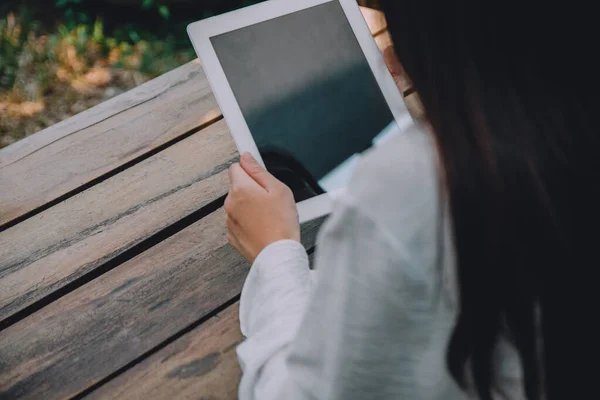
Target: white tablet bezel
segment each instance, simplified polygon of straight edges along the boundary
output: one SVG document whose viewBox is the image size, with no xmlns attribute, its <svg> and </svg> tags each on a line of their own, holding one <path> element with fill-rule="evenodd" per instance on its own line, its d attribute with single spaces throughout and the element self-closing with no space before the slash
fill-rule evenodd
<svg viewBox="0 0 600 400">
<path fill-rule="evenodd" d="M 353 31 L 400 130 L 404 130 L 412 121 L 401 94 L 388 70 L 357 3 L 355 0 L 270 0 L 259 4 L 190 24 L 187 29 L 190 38 L 231 132 L 234 141 L 240 153 L 249 152 L 264 165 L 262 159 L 214 49 L 210 39 L 215 36 L 319 5 L 333 1 L 339 1 Z M 331 192 L 297 203 L 300 222 L 305 222 L 329 214 L 335 198 L 341 191 Z"/>
</svg>

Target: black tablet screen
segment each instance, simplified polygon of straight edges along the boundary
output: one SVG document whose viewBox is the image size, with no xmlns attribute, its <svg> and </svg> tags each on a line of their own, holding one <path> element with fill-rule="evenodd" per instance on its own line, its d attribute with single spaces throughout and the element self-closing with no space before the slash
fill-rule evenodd
<svg viewBox="0 0 600 400">
<path fill-rule="evenodd" d="M 346 186 L 358 155 L 373 144 L 373 140 L 396 123 L 338 0 L 327 3 L 213 37 L 211 41 L 248 126 L 269 171 L 293 189 L 297 201 Z"/>
</svg>

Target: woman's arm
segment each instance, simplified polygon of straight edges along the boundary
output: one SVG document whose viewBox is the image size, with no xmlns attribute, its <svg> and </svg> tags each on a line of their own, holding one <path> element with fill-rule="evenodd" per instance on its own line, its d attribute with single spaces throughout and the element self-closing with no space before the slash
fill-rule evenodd
<svg viewBox="0 0 600 400">
<path fill-rule="evenodd" d="M 294 241 L 284 240 L 272 244 L 262 251 L 254 263 L 245 283 L 242 293 L 240 312 L 241 331 L 247 339 L 238 349 L 238 356 L 243 373 L 239 391 L 239 399 L 264 399 L 273 398 L 277 391 L 268 387 L 285 382 L 287 377 L 286 369 L 278 367 L 296 334 L 310 296 L 311 281 L 307 255 L 302 245 Z"/>
<path fill-rule="evenodd" d="M 435 394 L 441 390 L 447 400 L 461 394 L 445 373 L 444 355 L 452 318 L 440 318 L 439 279 L 430 274 L 436 268 L 412 263 L 419 260 L 411 254 L 411 262 L 389 233 L 355 206 L 351 197 L 346 197 L 327 222 L 319 241 L 316 266 L 318 275 L 312 292 L 306 255 L 299 244 L 292 242 L 278 242 L 269 247 L 258 257 L 244 289 L 240 315 L 247 340 L 238 349 L 243 375 L 239 393 L 241 399 L 320 399 L 435 398 Z"/>
</svg>

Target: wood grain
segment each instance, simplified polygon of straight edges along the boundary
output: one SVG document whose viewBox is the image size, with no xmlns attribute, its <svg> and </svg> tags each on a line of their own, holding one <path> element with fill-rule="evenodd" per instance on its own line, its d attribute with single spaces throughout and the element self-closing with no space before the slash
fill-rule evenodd
<svg viewBox="0 0 600 400">
<path fill-rule="evenodd" d="M 178 399 L 196 399 L 229 400 L 237 399 L 237 391 L 241 375 L 235 349 L 242 340 L 239 324 L 239 302 L 218 315 L 132 368 L 84 398 L 89 399 L 164 399 L 172 397 L 175 393 Z"/>
<path fill-rule="evenodd" d="M 248 267 L 227 244 L 222 212 L 216 212 L 185 229 L 156 246 L 59 299 L 0 333 L 0 398 L 63 398 L 75 395 L 139 358 L 239 294 Z M 227 188 L 224 170 L 236 154 L 223 122 L 219 122 L 100 183 L 5 231 L 0 234 L 0 298 L 3 315 L 10 315 L 78 277 L 109 261 L 149 236 L 223 194 Z M 0 152 L 0 226 L 97 178 L 220 116 L 198 63 L 191 63 L 148 84 L 144 93 L 140 88 L 97 108 Z M 304 236 L 312 246 L 318 223 L 304 226 Z M 29 184 L 15 185 L 17 177 Z M 185 366 L 178 372 L 185 374 Z"/>
<path fill-rule="evenodd" d="M 41 149 L 66 136 L 74 134 L 85 129 L 89 128 L 130 109 L 157 98 L 174 87 L 186 82 L 187 76 L 198 69 L 198 61 L 195 66 L 190 64 L 182 66 L 170 72 L 143 84 L 132 90 L 117 96 L 47 128 L 33 135 L 27 137 L 0 150 L 0 168 L 7 166 Z"/>
<path fill-rule="evenodd" d="M 156 246 L 63 297 L 0 333 L 0 398 L 56 399 L 73 396 L 141 356 L 239 294 L 249 267 L 227 243 L 224 213 L 220 209 Z M 320 220 L 303 225 L 303 242 L 306 247 L 313 247 Z"/>
<path fill-rule="evenodd" d="M 227 168 L 239 157 L 224 120 L 219 122 L 123 172 L 5 231 L 0 233 L 0 322 L 10 316 L 81 276 L 114 259 L 147 238 L 227 193 L 228 187 Z"/>
<path fill-rule="evenodd" d="M 103 385 L 84 398 L 89 399 L 164 399 L 176 392 L 178 398 L 223 400 L 228 399 L 237 399 L 237 389 L 240 381 L 241 373 L 234 349 L 243 340 L 239 327 L 239 301 L 213 318 L 168 345 Z M 315 253 L 311 253 L 308 260 L 313 263 Z"/>
<path fill-rule="evenodd" d="M 151 100 L 170 89 L 174 84 L 173 79 L 177 76 L 185 76 L 187 72 L 183 71 L 189 69 L 190 64 L 179 67 L 181 71 L 175 70 L 170 72 L 139 86 L 133 90 L 115 97 L 56 124 L 0 150 L 0 168 L 17 161 L 65 136 L 73 134 L 97 124 L 129 109 Z M 383 32 L 387 26 L 384 14 L 376 10 L 360 7 L 369 28 L 374 36 Z M 198 63 L 197 60 L 191 63 Z"/>
<path fill-rule="evenodd" d="M 155 97 L 79 131 L 66 135 L 30 153 L 17 161 L 0 168 L 0 226 L 33 210 L 107 173 L 161 145 L 221 116 L 216 101 L 199 63 L 193 62 L 167 74 L 166 78 L 171 84 Z M 124 95 L 138 97 L 138 89 Z"/>
<path fill-rule="evenodd" d="M 0 151 L 0 227 L 68 194 L 131 161 L 181 136 L 203 124 L 213 121 L 221 115 L 205 75 L 197 59 L 158 78 L 119 96 L 106 104 L 102 104 L 12 145 Z M 362 9 L 371 30 L 376 33 L 385 29 L 385 19 L 380 12 L 368 9 Z"/>
<path fill-rule="evenodd" d="M 114 259 L 137 244 L 197 209 L 225 194 L 227 187 L 224 173 L 214 176 L 225 169 L 236 156 L 234 144 L 227 133 L 224 122 L 219 123 L 188 138 L 83 192 L 0 233 L 0 322 L 85 274 Z M 161 81 L 149 88 L 157 91 L 151 99 L 156 99 L 163 95 L 168 98 L 192 96 L 194 89 L 184 96 L 177 79 L 198 69 L 197 65 L 190 64 L 193 68 L 182 68 L 171 73 L 174 77 L 170 86 Z M 109 115 L 98 112 L 92 115 L 108 126 L 118 125 L 111 120 L 121 118 L 123 114 L 107 119 Z M 25 165 L 26 158 L 1 170 L 4 177 L 8 168 Z M 68 126 L 81 129 L 77 116 Z M 148 99 L 148 88 L 144 86 L 140 99 Z M 181 92 L 177 95 L 165 94 L 168 90 Z M 38 143 L 48 136 L 41 134 Z M 371 18 L 373 30 L 377 27 Z M 82 131 L 74 136 L 87 134 Z M 366 13 L 374 17 L 378 13 Z M 176 101 L 171 107 L 178 107 Z"/>
</svg>

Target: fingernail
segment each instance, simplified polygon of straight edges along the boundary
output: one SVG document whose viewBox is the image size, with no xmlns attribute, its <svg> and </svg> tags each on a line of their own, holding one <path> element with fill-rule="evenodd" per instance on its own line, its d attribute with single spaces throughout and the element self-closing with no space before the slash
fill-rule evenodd
<svg viewBox="0 0 600 400">
<path fill-rule="evenodd" d="M 257 163 L 256 159 L 249 153 L 247 152 L 243 154 L 242 157 L 243 160 L 248 163 Z"/>
</svg>

